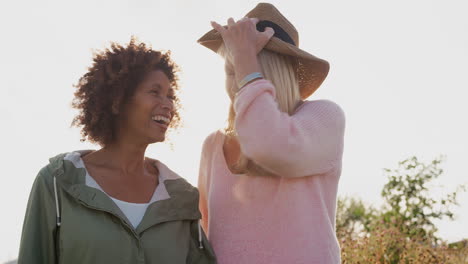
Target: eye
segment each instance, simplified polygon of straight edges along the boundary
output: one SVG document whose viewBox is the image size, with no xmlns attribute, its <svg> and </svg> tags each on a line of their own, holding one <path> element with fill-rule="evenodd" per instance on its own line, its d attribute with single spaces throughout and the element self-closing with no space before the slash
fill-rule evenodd
<svg viewBox="0 0 468 264">
<path fill-rule="evenodd" d="M 173 95 L 170 95 L 166 97 L 172 101 L 175 101 L 176 99 L 177 98 Z"/>
</svg>

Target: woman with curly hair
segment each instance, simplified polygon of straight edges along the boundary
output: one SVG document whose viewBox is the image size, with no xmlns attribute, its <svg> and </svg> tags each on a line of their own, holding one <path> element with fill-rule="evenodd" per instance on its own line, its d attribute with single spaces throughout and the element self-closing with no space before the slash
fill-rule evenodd
<svg viewBox="0 0 468 264">
<path fill-rule="evenodd" d="M 40 171 L 33 185 L 28 204 L 22 234 L 18 263 L 186 263 L 216 263 L 214 254 L 199 224 L 201 215 L 198 209 L 198 191 L 182 178 L 158 160 L 145 157 L 145 151 L 149 144 L 163 142 L 168 128 L 175 128 L 179 121 L 177 91 L 177 67 L 172 61 L 169 54 L 153 50 L 132 38 L 127 47 L 113 43 L 110 49 L 95 54 L 93 64 L 78 83 L 73 105 L 80 112 L 72 123 L 81 128 L 83 139 L 101 145 L 98 151 L 76 151 L 62 154 L 50 159 L 50 163 Z"/>
</svg>

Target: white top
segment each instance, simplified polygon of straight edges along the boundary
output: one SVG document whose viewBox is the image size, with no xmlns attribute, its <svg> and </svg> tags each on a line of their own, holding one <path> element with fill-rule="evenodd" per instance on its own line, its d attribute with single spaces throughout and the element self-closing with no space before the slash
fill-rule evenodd
<svg viewBox="0 0 468 264">
<path fill-rule="evenodd" d="M 111 198 L 114 202 L 120 209 L 130 222 L 135 229 L 140 223 L 149 205 L 154 202 L 162 200 L 169 199 L 170 197 L 166 189 L 164 182 L 167 178 L 162 172 L 165 170 L 159 169 L 159 161 L 155 164 L 159 170 L 159 183 L 156 188 L 154 192 L 152 197 L 148 203 L 131 203 L 119 200 L 110 196 L 102 188 L 87 171 L 83 161 L 79 152 L 71 152 L 65 156 L 64 160 L 69 160 L 74 164 L 76 168 L 84 168 L 86 171 L 86 185 L 93 188 L 97 189 L 103 192 Z"/>
</svg>

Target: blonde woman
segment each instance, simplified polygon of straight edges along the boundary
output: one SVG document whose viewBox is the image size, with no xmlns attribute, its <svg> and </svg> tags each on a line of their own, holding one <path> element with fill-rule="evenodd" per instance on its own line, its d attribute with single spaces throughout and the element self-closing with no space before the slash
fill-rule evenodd
<svg viewBox="0 0 468 264">
<path fill-rule="evenodd" d="M 298 33 L 289 21 L 271 4 L 260 4 L 237 23 L 231 17 L 226 28 L 212 21 L 213 30 L 204 35 L 198 42 L 225 57 L 226 89 L 232 101 L 227 128 L 209 135 L 203 145 L 199 176 L 200 206 L 202 214 L 202 224 L 221 264 L 238 263 L 246 264 L 279 263 L 340 263 L 340 250 L 335 231 L 335 216 L 337 189 L 341 171 L 345 122 L 344 113 L 337 104 L 327 100 L 305 101 L 318 88 L 328 74 L 329 63 L 298 48 Z"/>
</svg>

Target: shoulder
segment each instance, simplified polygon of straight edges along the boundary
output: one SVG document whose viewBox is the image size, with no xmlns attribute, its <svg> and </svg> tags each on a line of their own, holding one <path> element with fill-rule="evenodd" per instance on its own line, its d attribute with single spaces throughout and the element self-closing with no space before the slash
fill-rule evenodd
<svg viewBox="0 0 468 264">
<path fill-rule="evenodd" d="M 305 116 L 312 116 L 325 119 L 331 120 L 335 120 L 336 122 L 343 123 L 345 122 L 345 113 L 343 109 L 336 103 L 330 100 L 314 100 L 312 101 L 306 101 L 300 106 L 299 106 L 294 115 Z"/>
<path fill-rule="evenodd" d="M 304 111 L 317 111 L 317 110 L 334 113 L 337 113 L 341 115 L 344 115 L 344 111 L 341 107 L 341 106 L 334 102 L 330 100 L 323 99 L 321 100 L 317 100 L 307 101 L 309 100 L 304 101 L 303 105 L 299 106 L 297 110 L 297 112 Z"/>
<path fill-rule="evenodd" d="M 154 160 L 159 171 L 160 175 L 161 178 L 163 182 L 169 181 L 172 182 L 177 182 L 177 186 L 185 190 L 195 188 L 183 177 L 171 169 L 166 165 L 162 162 L 158 160 Z"/>
<path fill-rule="evenodd" d="M 224 133 L 220 130 L 216 130 L 208 135 L 203 142 L 202 147 L 202 152 L 205 152 L 211 150 L 215 145 L 219 143 L 224 136 Z"/>
<path fill-rule="evenodd" d="M 66 157 L 71 155 L 75 152 L 68 152 L 64 153 L 58 154 L 50 158 L 49 159 L 49 163 L 42 167 L 39 172 L 37 178 L 43 180 L 49 181 L 55 176 L 57 176 L 57 174 L 63 173 L 63 164 Z"/>
<path fill-rule="evenodd" d="M 171 197 L 176 196 L 198 196 L 198 190 L 192 185 L 184 178 L 169 168 L 163 163 L 160 161 L 156 160 L 156 164 L 160 173 L 162 181 L 161 183 L 165 185 Z"/>
<path fill-rule="evenodd" d="M 53 172 L 60 174 L 64 173 L 64 171 L 69 163 L 73 165 L 72 169 L 80 168 L 85 166 L 82 163 L 81 157 L 95 150 L 74 150 L 76 151 L 72 151 L 59 154 L 49 159 L 49 164 L 45 167 L 47 167 Z"/>
<path fill-rule="evenodd" d="M 42 168 L 39 172 L 36 178 L 36 184 L 43 183 L 49 186 L 53 183 L 54 176 L 57 178 L 57 185 L 61 185 L 66 184 L 68 185 L 76 183 L 80 181 L 80 173 L 84 167 L 81 163 L 81 155 L 89 152 L 92 150 L 81 150 L 77 151 L 74 151 L 62 153 L 54 156 L 49 159 L 49 163 Z"/>
<path fill-rule="evenodd" d="M 42 193 L 47 192 L 51 194 L 53 191 L 53 178 L 59 174 L 63 165 L 63 158 L 69 153 L 61 153 L 49 159 L 49 163 L 43 166 L 39 171 L 34 181 L 32 188 L 32 192 L 38 193 Z"/>
</svg>

